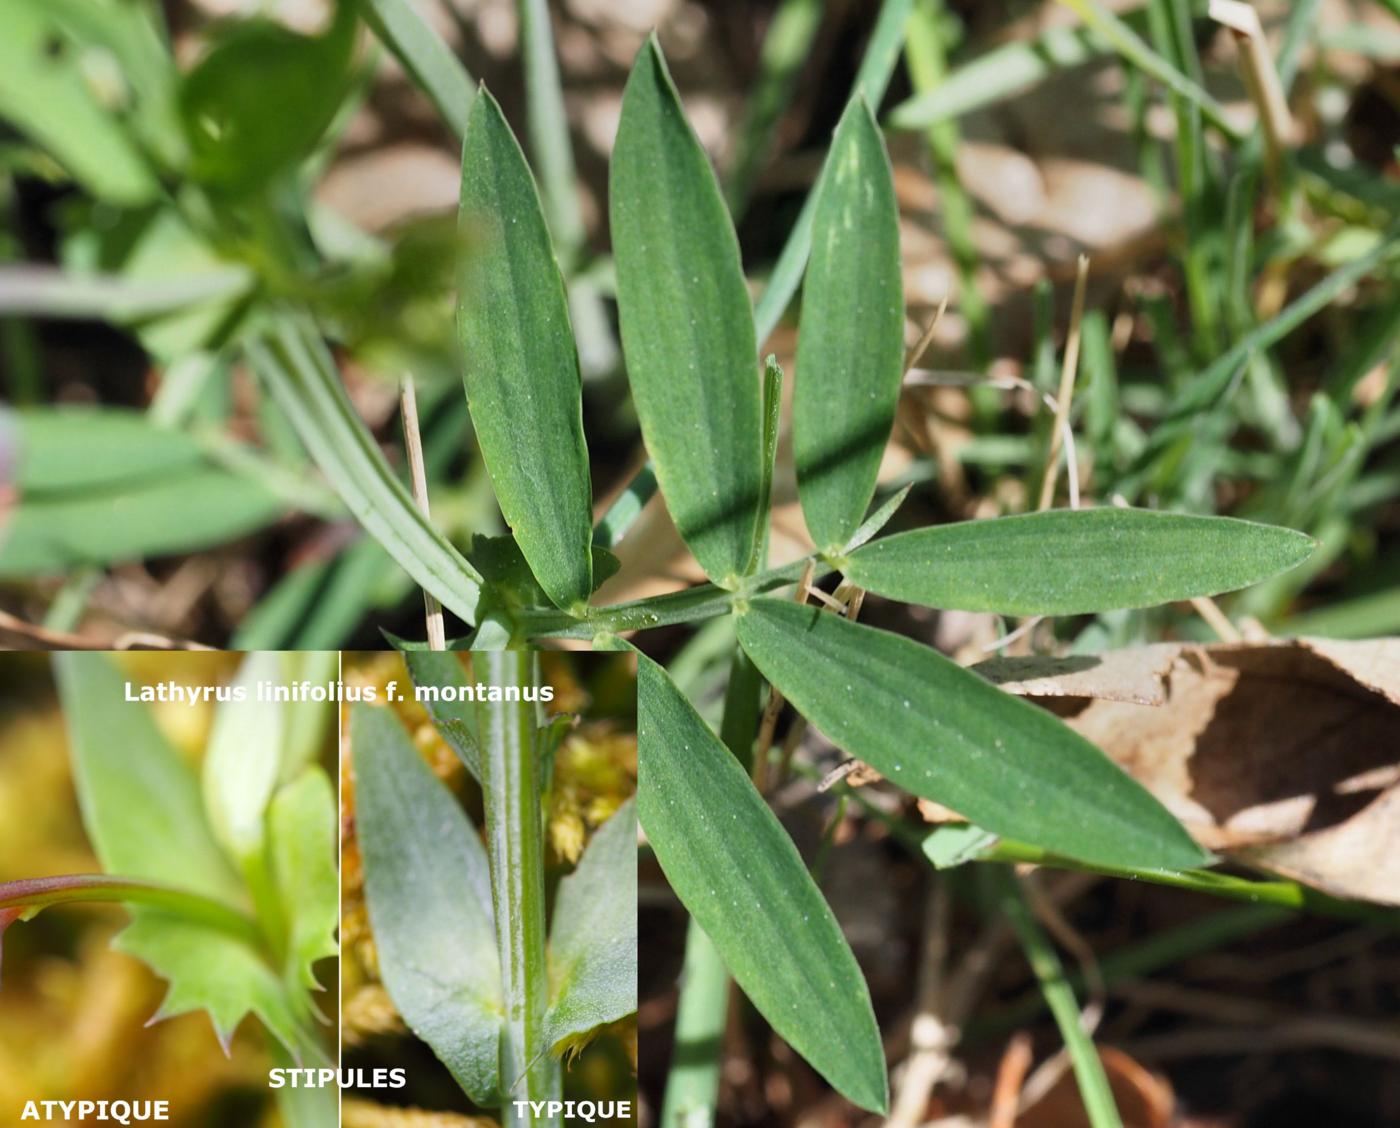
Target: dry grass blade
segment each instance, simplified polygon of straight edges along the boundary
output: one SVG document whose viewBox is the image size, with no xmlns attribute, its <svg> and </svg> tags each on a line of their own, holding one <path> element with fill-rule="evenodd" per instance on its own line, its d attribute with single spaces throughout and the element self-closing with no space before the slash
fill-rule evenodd
<svg viewBox="0 0 1400 1128">
<path fill-rule="evenodd" d="M 1246 87 L 1259 114 L 1271 171 L 1276 175 L 1281 166 L 1284 154 L 1296 138 L 1296 127 L 1288 106 L 1281 79 L 1269 50 L 1259 15 L 1253 6 L 1240 0 L 1210 0 L 1209 16 L 1232 32 L 1240 53 L 1240 67 Z"/>
<path fill-rule="evenodd" d="M 414 500 L 426 520 L 430 517 L 429 498 L 414 382 L 410 375 L 402 379 L 400 404 Z M 434 650 L 444 650 L 446 646 L 445 628 L 441 603 L 426 589 L 423 593 L 425 607 L 426 629 L 429 647 Z"/>
<path fill-rule="evenodd" d="M 1088 257 L 1082 254 L 1078 260 L 1071 316 L 1057 397 L 1055 421 L 1051 433 L 1049 449 L 1037 507 L 1041 510 L 1049 509 L 1054 496 L 1064 432 L 1069 429 L 1069 416 L 1076 378 L 1089 263 Z"/>
</svg>

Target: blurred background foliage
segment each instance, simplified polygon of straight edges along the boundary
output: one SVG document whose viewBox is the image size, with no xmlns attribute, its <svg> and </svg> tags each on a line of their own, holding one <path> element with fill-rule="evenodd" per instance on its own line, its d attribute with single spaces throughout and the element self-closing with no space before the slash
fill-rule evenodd
<svg viewBox="0 0 1400 1128">
<path fill-rule="evenodd" d="M 363 866 L 355 835 L 354 780 L 346 741 L 341 756 L 342 1036 L 343 1068 L 406 1068 L 408 1087 L 376 1092 L 373 1101 L 357 1097 L 346 1118 L 366 1128 L 394 1128 L 406 1110 L 435 1110 L 422 1116 L 422 1128 L 466 1128 L 471 1122 L 494 1123 L 495 1117 L 473 1109 L 452 1075 L 407 1028 L 379 979 L 374 939 L 364 898 Z M 579 859 L 590 837 L 637 790 L 636 677 L 627 655 L 542 654 L 542 676 L 556 691 L 546 713 L 577 718 L 555 756 L 553 780 L 546 797 L 547 875 L 551 890 Z M 480 787 L 410 693 L 404 701 L 387 702 L 386 683 L 397 680 L 401 694 L 410 681 L 401 655 L 363 652 L 345 654 L 345 683 L 378 687 L 380 707 L 394 709 L 434 774 L 459 797 L 479 832 L 484 820 Z M 635 1014 L 598 1032 L 587 1044 L 570 1048 L 565 1057 L 564 1094 L 565 1100 L 635 1100 L 637 1089 L 637 1022 Z M 408 1128 L 420 1121 L 401 1121 Z"/>
<path fill-rule="evenodd" d="M 132 631 L 258 648 L 379 644 L 375 626 L 419 634 L 410 582 L 354 524 L 244 366 L 240 337 L 279 309 L 310 308 L 331 340 L 354 404 L 401 466 L 396 381 L 410 371 L 418 382 L 435 521 L 457 541 L 502 530 L 461 395 L 453 327 L 453 262 L 471 248 L 456 235 L 459 105 L 437 108 L 357 20 L 356 5 L 315 0 L 13 0 L 0 82 L 0 257 L 0 363 L 10 404 L 132 409 L 120 417 L 65 412 L 57 426 L 11 415 L 0 428 L 6 511 L 0 525 L 0 604 L 18 619 L 64 637 L 110 642 Z M 901 524 L 1023 509 L 1036 488 L 1050 423 L 1033 391 L 1052 392 L 1076 256 L 1093 256 L 1075 420 L 1084 497 L 1247 516 L 1307 530 L 1324 543 L 1307 567 L 1235 598 L 1229 609 L 1279 631 L 1355 635 L 1400 628 L 1393 546 L 1400 479 L 1393 348 L 1399 306 L 1394 249 L 1400 27 L 1392 0 L 1259 4 L 1296 118 L 1295 142 L 1275 168 L 1259 138 L 1234 39 L 1193 0 L 1114 5 L 1147 54 L 1126 58 L 1079 23 L 1074 4 L 917 2 L 882 114 L 895 156 L 911 345 L 945 296 L 951 303 L 907 389 L 881 488 L 915 485 Z M 526 60 L 552 43 L 524 26 L 510 0 L 426 0 L 417 7 L 471 76 L 491 86 L 537 163 L 567 276 L 585 377 L 585 409 L 600 513 L 644 459 L 616 345 L 605 215 L 606 166 L 627 66 L 648 28 L 658 26 L 692 120 L 720 169 L 755 289 L 774 263 L 813 179 L 874 21 L 876 6 L 840 0 L 561 2 L 549 8 L 565 118 L 526 79 Z M 599 598 L 643 597 L 697 579 L 656 498 L 617 548 L 624 565 Z M 1087 649 L 1204 628 L 1173 609 L 1102 617 L 1080 642 Z M 777 565 L 808 548 L 783 454 L 771 559 Z M 988 628 L 933 614 L 915 629 L 954 644 Z M 789 363 L 795 336 L 785 322 L 765 345 Z M 1188 98 L 1157 82 L 1164 69 L 1187 81 Z"/>
</svg>

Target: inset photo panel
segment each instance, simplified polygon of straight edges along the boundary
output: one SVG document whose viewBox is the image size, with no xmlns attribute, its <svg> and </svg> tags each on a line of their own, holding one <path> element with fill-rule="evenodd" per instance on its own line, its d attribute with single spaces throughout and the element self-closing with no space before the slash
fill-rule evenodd
<svg viewBox="0 0 1400 1128">
<path fill-rule="evenodd" d="M 336 653 L 85 652 L 0 654 L 0 930 L 4 943 L 3 989 L 0 993 L 0 1122 L 162 1123 L 197 1128 L 334 1128 L 340 1097 L 335 1082 L 338 958 L 335 750 Z M 330 1085 L 299 1084 L 329 1075 Z"/>
<path fill-rule="evenodd" d="M 341 719 L 342 1047 L 343 1121 L 347 1128 L 405 1124 L 627 1125 L 635 1122 L 637 1086 L 637 763 L 635 658 L 631 654 L 515 651 L 467 653 L 345 653 Z"/>
</svg>

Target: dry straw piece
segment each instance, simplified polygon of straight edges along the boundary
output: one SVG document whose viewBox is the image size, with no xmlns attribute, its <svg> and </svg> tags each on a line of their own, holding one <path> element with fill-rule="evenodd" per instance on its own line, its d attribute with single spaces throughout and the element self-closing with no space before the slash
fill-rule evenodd
<svg viewBox="0 0 1400 1128">
<path fill-rule="evenodd" d="M 1236 40 L 1240 53 L 1240 66 L 1245 84 L 1260 116 L 1271 170 L 1275 172 L 1279 169 L 1284 151 L 1293 145 L 1296 137 L 1295 124 L 1289 109 L 1279 74 L 1269 50 L 1258 13 L 1251 5 L 1240 0 L 1211 0 L 1208 12 L 1210 18 L 1228 29 Z"/>
</svg>

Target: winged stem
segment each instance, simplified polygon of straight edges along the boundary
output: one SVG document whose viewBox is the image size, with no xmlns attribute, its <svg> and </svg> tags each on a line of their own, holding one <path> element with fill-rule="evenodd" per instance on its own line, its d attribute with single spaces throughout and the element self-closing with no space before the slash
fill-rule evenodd
<svg viewBox="0 0 1400 1128">
<path fill-rule="evenodd" d="M 537 745 L 537 706 L 530 701 L 478 701 L 482 785 L 486 819 L 486 839 L 506 1018 L 501 1045 L 502 1124 L 508 1127 L 558 1124 L 558 1115 L 536 1116 L 529 1105 L 517 1105 L 517 1101 L 559 1101 L 562 1071 L 544 1038 L 549 986 L 546 958 L 545 884 L 541 796 L 543 783 Z M 523 699 L 523 688 L 536 682 L 534 657 L 528 652 L 511 650 L 477 653 L 475 663 L 484 684 Z"/>
</svg>

